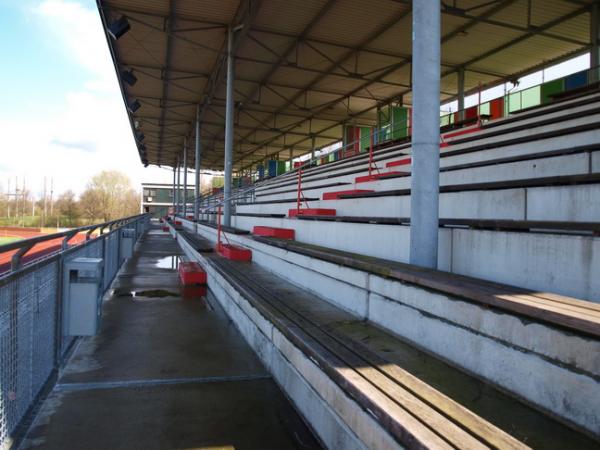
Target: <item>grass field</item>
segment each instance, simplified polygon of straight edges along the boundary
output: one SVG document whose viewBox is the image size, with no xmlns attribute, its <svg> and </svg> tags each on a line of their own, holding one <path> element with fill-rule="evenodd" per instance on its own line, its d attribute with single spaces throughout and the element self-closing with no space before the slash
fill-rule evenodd
<svg viewBox="0 0 600 450">
<path fill-rule="evenodd" d="M 18 240 L 23 239 L 19 237 L 7 236 L 0 236 L 0 245 L 8 244 L 9 243 Z"/>
</svg>

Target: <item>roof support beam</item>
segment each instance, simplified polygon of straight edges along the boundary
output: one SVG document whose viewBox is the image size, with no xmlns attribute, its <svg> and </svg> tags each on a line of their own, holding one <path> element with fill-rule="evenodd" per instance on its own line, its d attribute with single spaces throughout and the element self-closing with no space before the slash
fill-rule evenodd
<svg viewBox="0 0 600 450">
<path fill-rule="evenodd" d="M 463 32 L 476 25 L 476 21 L 471 21 L 464 25 L 442 37 L 441 42 L 443 43 L 448 41 L 459 35 Z M 518 0 L 504 0 L 494 7 L 489 9 L 479 17 L 488 17 L 492 15 L 517 1 Z M 390 68 L 376 77 L 376 79 L 384 78 L 398 69 L 403 66 L 410 63 L 410 60 L 405 60 Z M 372 40 L 384 32 L 395 23 L 393 20 L 387 23 L 383 28 L 379 30 L 363 42 L 363 46 L 368 44 Z M 348 97 L 341 97 L 323 106 L 322 110 L 343 101 Z M 350 93 L 362 90 L 370 85 L 373 82 L 367 82 Z M 410 92 L 410 88 L 395 96 L 394 96 L 386 101 L 391 101 L 406 93 Z M 358 115 L 350 112 L 348 116 L 355 117 Z M 370 111 L 378 106 L 376 105 L 365 110 Z M 268 140 L 262 144 L 268 144 L 272 141 Z M 312 117 L 316 116 L 320 111 L 317 111 Z M 259 147 L 252 150 L 256 151 Z M 447 73 L 451 73 L 454 71 L 450 71 Z"/>
<path fill-rule="evenodd" d="M 569 20 L 580 15 L 586 13 L 591 6 L 587 5 L 561 18 L 551 21 L 532 30 L 519 37 L 514 39 L 491 50 L 482 55 L 473 58 L 465 64 L 465 70 L 469 70 L 467 66 L 488 57 L 492 56 L 497 53 L 535 35 L 536 31 L 549 29 L 555 26 L 564 20 Z M 511 4 L 517 0 L 506 0 L 497 6 L 483 14 L 489 16 Z M 442 43 L 447 41 L 469 27 L 466 25 L 447 35 L 442 38 Z M 390 97 L 379 104 L 385 104 L 388 102 L 393 101 L 405 94 L 411 91 L 407 90 Z M 378 106 L 373 106 L 351 114 L 351 117 L 358 117 L 376 108 Z M 342 124 L 344 121 L 343 119 L 334 125 L 322 128 L 318 132 L 322 133 Z M 455 72 L 451 70 L 441 74 L 442 78 Z M 302 139 L 291 144 L 295 146 L 307 139 Z M 522 74 L 531 73 L 527 71 Z"/>
<path fill-rule="evenodd" d="M 240 2 L 240 7 L 236 13 L 233 23 L 229 26 L 241 26 L 240 31 L 235 34 L 231 52 L 234 56 L 240 43 L 250 28 L 251 23 L 255 16 L 260 6 L 262 0 L 247 0 Z M 220 55 L 219 55 L 211 73 L 205 92 L 204 100 L 200 110 L 200 122 L 202 122 L 207 111 L 223 79 L 227 57 L 229 52 L 224 47 L 228 45 L 226 41 Z"/>
</svg>

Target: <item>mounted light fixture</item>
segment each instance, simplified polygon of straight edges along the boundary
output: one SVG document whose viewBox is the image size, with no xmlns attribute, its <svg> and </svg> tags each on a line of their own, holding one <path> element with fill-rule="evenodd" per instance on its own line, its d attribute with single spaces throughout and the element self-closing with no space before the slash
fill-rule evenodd
<svg viewBox="0 0 600 450">
<path fill-rule="evenodd" d="M 131 113 L 135 113 L 141 106 L 140 102 L 136 99 L 135 99 L 128 103 L 128 109 Z"/>
<path fill-rule="evenodd" d="M 129 86 L 133 86 L 137 82 L 137 78 L 134 74 L 133 69 L 129 69 L 131 70 L 122 70 L 121 72 L 121 76 L 122 80 L 128 84 Z"/>
<path fill-rule="evenodd" d="M 143 133 L 139 132 L 137 132 L 135 137 L 138 142 L 142 142 L 145 138 L 145 135 Z"/>
<path fill-rule="evenodd" d="M 130 25 L 126 16 L 121 16 L 121 17 L 112 22 L 107 28 L 108 32 L 113 39 L 117 40 L 130 30 Z"/>
</svg>

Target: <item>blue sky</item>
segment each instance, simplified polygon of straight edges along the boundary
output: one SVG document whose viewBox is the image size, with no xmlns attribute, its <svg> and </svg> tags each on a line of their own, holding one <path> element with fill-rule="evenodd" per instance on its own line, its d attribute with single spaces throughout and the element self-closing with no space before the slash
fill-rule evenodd
<svg viewBox="0 0 600 450">
<path fill-rule="evenodd" d="M 0 133 L 1 137 L 0 188 L 5 191 L 9 177 L 13 188 L 15 177 L 19 176 L 19 185 L 25 177 L 28 188 L 37 196 L 42 192 L 43 177 L 53 178 L 58 193 L 69 188 L 81 193 L 90 177 L 104 169 L 117 169 L 127 173 L 136 187 L 143 181 L 168 182 L 171 176 L 169 172 L 158 168 L 144 169 L 139 161 L 98 14 L 95 2 L 91 0 L 0 0 L 0 56 L 4 62 L 0 75 Z"/>
</svg>

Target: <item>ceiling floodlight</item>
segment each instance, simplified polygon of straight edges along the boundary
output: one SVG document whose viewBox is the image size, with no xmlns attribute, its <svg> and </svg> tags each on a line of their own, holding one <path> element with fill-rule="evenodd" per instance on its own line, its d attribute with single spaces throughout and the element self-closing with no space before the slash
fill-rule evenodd
<svg viewBox="0 0 600 450">
<path fill-rule="evenodd" d="M 109 25 L 108 24 L 107 30 L 111 37 L 116 40 L 118 39 L 130 30 L 130 25 L 128 21 L 126 16 L 122 16 L 114 21 Z"/>
<path fill-rule="evenodd" d="M 125 70 L 121 71 L 121 76 L 122 80 L 128 84 L 129 86 L 133 86 L 137 82 L 137 78 L 134 74 L 133 69 L 129 70 L 130 71 Z"/>
<path fill-rule="evenodd" d="M 136 134 L 136 139 L 138 142 L 142 142 L 145 138 L 145 135 L 143 133 L 139 132 L 137 133 Z"/>
<path fill-rule="evenodd" d="M 135 99 L 128 104 L 128 108 L 131 113 L 135 113 L 141 106 L 140 102 L 136 99 Z"/>
</svg>

